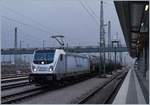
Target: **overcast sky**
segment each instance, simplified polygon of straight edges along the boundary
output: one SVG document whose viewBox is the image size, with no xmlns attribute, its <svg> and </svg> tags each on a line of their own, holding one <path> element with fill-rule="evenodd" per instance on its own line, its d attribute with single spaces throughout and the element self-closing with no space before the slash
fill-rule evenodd
<svg viewBox="0 0 150 105">
<path fill-rule="evenodd" d="M 82 46 L 91 45 L 98 45 L 99 39 L 99 27 L 96 23 L 92 16 L 90 16 L 86 10 L 81 4 L 82 2 L 89 12 L 95 17 L 97 16 L 97 21 L 99 22 L 98 18 L 99 20 L 100 1 L 98 0 L 1 0 L 0 3 L 0 7 L 1 23 L 1 34 L 2 32 L 1 39 L 2 43 L 1 47 L 4 48 L 13 48 L 14 46 L 14 28 L 18 26 L 18 47 L 19 45 L 19 40 L 24 41 L 22 44 L 23 47 L 27 47 L 27 44 L 29 44 L 29 47 L 42 47 L 42 41 L 45 40 L 45 46 L 56 46 L 58 45 L 56 41 L 55 40 L 50 38 L 50 36 L 59 34 L 63 34 L 65 37 L 65 41 L 69 43 L 70 46 L 74 46 L 78 45 Z M 111 23 L 111 30 L 112 38 L 116 38 L 116 32 L 118 32 L 118 36 L 121 40 L 122 43 L 125 44 L 123 35 L 113 2 L 112 0 L 104 0 L 104 15 L 105 25 L 110 19 Z M 106 29 L 106 34 L 105 34 L 107 37 L 107 26 Z"/>
</svg>

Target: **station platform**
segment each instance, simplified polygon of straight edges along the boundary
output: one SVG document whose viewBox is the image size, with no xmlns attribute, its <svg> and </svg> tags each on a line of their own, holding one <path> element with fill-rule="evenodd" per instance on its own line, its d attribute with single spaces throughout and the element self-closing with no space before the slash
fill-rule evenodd
<svg viewBox="0 0 150 105">
<path fill-rule="evenodd" d="M 134 70 L 134 69 L 131 68 L 128 73 L 122 85 L 115 98 L 113 102 L 113 104 L 147 104 L 143 94 L 142 91 L 142 90 L 139 83 L 137 76 Z"/>
</svg>

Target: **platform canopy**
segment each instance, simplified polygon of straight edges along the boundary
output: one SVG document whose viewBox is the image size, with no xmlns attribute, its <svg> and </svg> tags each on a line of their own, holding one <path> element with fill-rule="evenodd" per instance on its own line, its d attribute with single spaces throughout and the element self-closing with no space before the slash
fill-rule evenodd
<svg viewBox="0 0 150 105">
<path fill-rule="evenodd" d="M 120 23 L 125 39 L 127 47 L 131 57 L 133 57 L 133 58 L 138 56 L 138 53 L 140 53 L 145 45 L 145 43 L 148 43 L 149 35 L 149 1 L 114 1 L 115 6 L 118 16 Z"/>
</svg>

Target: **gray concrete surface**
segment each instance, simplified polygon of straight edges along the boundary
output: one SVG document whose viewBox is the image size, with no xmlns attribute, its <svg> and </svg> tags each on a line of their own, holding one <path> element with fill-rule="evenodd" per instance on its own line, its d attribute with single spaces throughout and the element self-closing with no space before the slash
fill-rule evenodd
<svg viewBox="0 0 150 105">
<path fill-rule="evenodd" d="M 146 102 L 142 92 L 142 89 L 141 88 L 138 80 L 134 70 L 135 69 L 131 68 L 128 73 L 120 89 L 113 102 L 113 104 L 146 104 Z"/>
<path fill-rule="evenodd" d="M 74 100 L 75 100 L 85 94 L 90 91 L 94 88 L 101 84 L 109 78 L 94 78 L 87 80 L 67 87 L 66 87 L 56 90 L 51 91 L 37 96 L 33 97 L 29 99 L 26 99 L 18 103 L 23 104 L 65 104 L 70 103 Z"/>
</svg>

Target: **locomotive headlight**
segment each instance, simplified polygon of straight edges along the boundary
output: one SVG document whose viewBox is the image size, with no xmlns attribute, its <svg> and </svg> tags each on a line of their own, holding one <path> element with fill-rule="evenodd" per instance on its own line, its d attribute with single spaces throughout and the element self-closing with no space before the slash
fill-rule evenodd
<svg viewBox="0 0 150 105">
<path fill-rule="evenodd" d="M 35 66 L 32 66 L 32 70 L 34 71 L 38 71 L 37 70 Z"/>
<path fill-rule="evenodd" d="M 48 69 L 51 71 L 52 71 L 52 68 Z"/>
<path fill-rule="evenodd" d="M 36 67 L 35 69 L 34 67 L 33 71 L 37 71 Z"/>
<path fill-rule="evenodd" d="M 49 70 L 52 71 L 53 71 L 53 66 L 50 66 Z"/>
<path fill-rule="evenodd" d="M 42 61 L 41 64 L 44 64 L 44 61 Z"/>
</svg>

